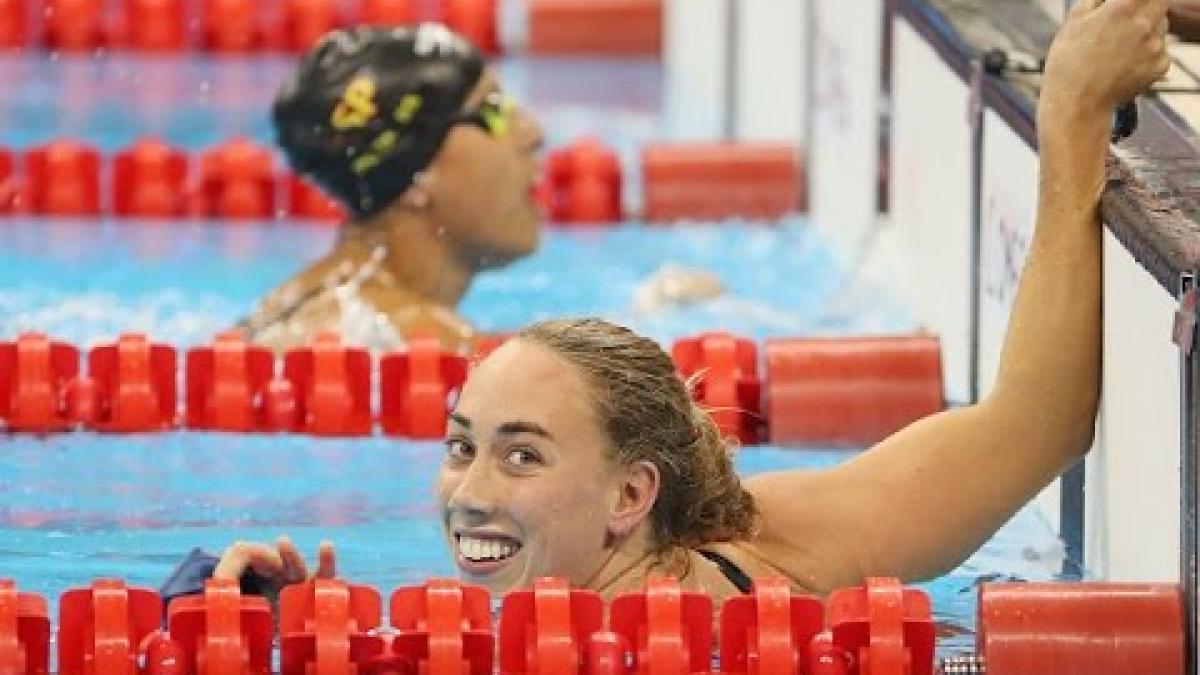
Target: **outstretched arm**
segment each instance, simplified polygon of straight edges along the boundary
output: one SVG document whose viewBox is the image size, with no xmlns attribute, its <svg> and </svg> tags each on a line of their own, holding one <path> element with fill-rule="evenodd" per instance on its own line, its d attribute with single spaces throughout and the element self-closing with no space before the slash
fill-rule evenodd
<svg viewBox="0 0 1200 675">
<path fill-rule="evenodd" d="M 953 568 L 989 538 L 1015 511 L 1086 452 L 1091 443 L 1100 392 L 1101 328 L 1101 226 L 1097 210 L 1105 179 L 1105 164 L 1112 111 L 1167 72 L 1165 0 L 1081 0 L 1068 16 L 1050 51 L 1038 113 L 1040 177 L 1036 230 L 1008 326 L 997 380 L 991 393 L 977 405 L 938 414 L 914 424 L 840 467 L 823 473 L 767 475 L 749 482 L 764 518 L 763 534 L 754 545 L 767 557 L 784 563 L 796 551 L 813 548 L 795 533 L 826 537 L 831 546 L 817 567 L 820 586 L 856 583 L 863 575 L 893 575 L 908 579 L 926 578 Z"/>
</svg>

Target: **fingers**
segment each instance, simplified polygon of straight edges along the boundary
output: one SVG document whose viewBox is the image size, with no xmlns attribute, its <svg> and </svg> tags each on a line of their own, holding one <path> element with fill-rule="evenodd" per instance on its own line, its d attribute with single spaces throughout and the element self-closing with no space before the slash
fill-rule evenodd
<svg viewBox="0 0 1200 675">
<path fill-rule="evenodd" d="M 1070 15 L 1076 15 L 1085 14 L 1096 9 L 1103 4 L 1104 0 L 1079 0 L 1073 4 L 1070 11 Z"/>
<path fill-rule="evenodd" d="M 331 579 L 336 576 L 335 551 L 333 543 L 327 540 L 325 540 L 320 543 L 318 551 L 318 562 L 316 574 L 316 578 L 325 579 Z"/>
<path fill-rule="evenodd" d="M 1154 68 L 1154 80 L 1158 80 L 1164 78 L 1167 74 L 1171 65 L 1171 59 L 1167 49 L 1167 37 L 1169 29 L 1169 20 L 1164 16 L 1160 21 L 1153 36 L 1154 44 L 1153 48 Z"/>
<path fill-rule="evenodd" d="M 1171 66 L 1171 58 L 1166 54 L 1161 54 L 1156 62 L 1154 71 L 1156 75 L 1155 80 L 1160 80 L 1166 77 Z"/>
<path fill-rule="evenodd" d="M 1157 25 L 1160 18 L 1166 18 L 1168 7 L 1168 0 L 1106 0 L 1089 0 L 1093 5 L 1090 10 L 1103 8 L 1107 11 L 1111 11 L 1138 21 L 1147 21 L 1151 25 Z M 1082 2 L 1072 8 L 1072 13 L 1081 7 Z M 1082 11 L 1087 14 L 1087 9 Z"/>
<path fill-rule="evenodd" d="M 1169 6 L 1168 0 L 1139 0 L 1135 5 L 1135 10 L 1140 14 L 1149 17 L 1153 25 L 1157 25 L 1159 21 L 1166 19 Z"/>
<path fill-rule="evenodd" d="M 289 537 L 280 536 L 274 546 L 252 542 L 238 542 L 226 549 L 213 573 L 213 578 L 237 580 L 249 570 L 282 586 L 306 581 L 309 577 L 308 567 L 301 553 Z M 325 540 L 320 546 L 316 576 L 320 578 L 333 578 L 335 570 L 333 544 Z"/>
<path fill-rule="evenodd" d="M 213 574 L 214 579 L 238 580 L 248 570 L 252 570 L 264 577 L 275 579 L 283 576 L 285 564 L 282 558 L 276 550 L 268 545 L 250 542 L 237 542 L 225 550 Z"/>
<path fill-rule="evenodd" d="M 287 584 L 304 582 L 308 577 L 307 566 L 302 556 L 292 541 L 287 536 L 280 536 L 277 540 L 276 544 L 282 564 L 282 581 Z"/>
</svg>

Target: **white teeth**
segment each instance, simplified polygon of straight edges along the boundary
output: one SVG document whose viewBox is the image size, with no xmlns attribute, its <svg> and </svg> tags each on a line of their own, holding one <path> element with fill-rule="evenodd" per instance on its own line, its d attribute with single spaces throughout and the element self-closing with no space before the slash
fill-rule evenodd
<svg viewBox="0 0 1200 675">
<path fill-rule="evenodd" d="M 463 556 L 471 561 L 498 560 L 508 558 L 517 552 L 520 548 L 519 544 L 488 540 L 465 536 L 459 536 L 459 546 Z"/>
</svg>

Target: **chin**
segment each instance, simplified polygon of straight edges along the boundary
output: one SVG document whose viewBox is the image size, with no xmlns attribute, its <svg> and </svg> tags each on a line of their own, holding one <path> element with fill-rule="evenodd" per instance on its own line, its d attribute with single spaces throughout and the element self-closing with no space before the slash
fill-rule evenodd
<svg viewBox="0 0 1200 675">
<path fill-rule="evenodd" d="M 524 242 L 514 259 L 523 258 L 533 254 L 538 248 L 540 241 L 540 237 L 536 229 L 528 241 Z"/>
<path fill-rule="evenodd" d="M 532 254 L 537 250 L 540 238 L 537 230 L 535 228 L 529 237 L 523 240 L 508 242 L 509 246 L 498 256 L 493 261 L 492 267 L 503 267 L 515 262 Z"/>
<path fill-rule="evenodd" d="M 502 574 L 498 575 L 490 575 L 482 577 L 474 577 L 460 573 L 459 578 L 465 583 L 481 586 L 487 589 L 494 598 L 499 598 L 510 591 L 519 589 L 526 585 L 521 578 L 513 578 L 513 575 Z"/>
</svg>

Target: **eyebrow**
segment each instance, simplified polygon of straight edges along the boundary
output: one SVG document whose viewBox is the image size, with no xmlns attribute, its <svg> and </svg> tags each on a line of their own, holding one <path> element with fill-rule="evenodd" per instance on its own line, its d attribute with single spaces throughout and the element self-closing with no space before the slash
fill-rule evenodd
<svg viewBox="0 0 1200 675">
<path fill-rule="evenodd" d="M 497 433 L 502 435 L 531 434 L 550 440 L 554 440 L 554 436 L 542 426 L 533 422 L 522 420 L 515 420 L 501 424 L 497 429 Z M 472 424 L 471 420 L 462 414 L 455 412 L 450 412 L 449 417 L 453 422 L 467 430 L 471 430 Z"/>
<path fill-rule="evenodd" d="M 539 436 L 549 440 L 554 440 L 553 435 L 548 431 L 536 423 L 520 420 L 503 423 L 497 429 L 498 434 L 511 435 L 525 433 Z"/>
</svg>

